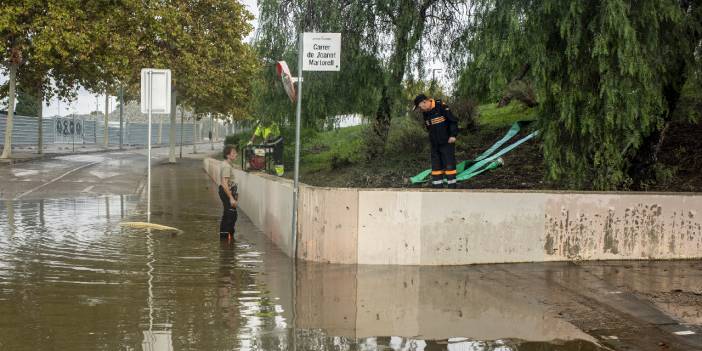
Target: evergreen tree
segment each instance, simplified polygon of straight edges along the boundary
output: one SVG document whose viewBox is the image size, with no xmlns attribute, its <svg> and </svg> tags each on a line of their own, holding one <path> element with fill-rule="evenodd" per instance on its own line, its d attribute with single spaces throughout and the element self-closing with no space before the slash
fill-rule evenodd
<svg viewBox="0 0 702 351">
<path fill-rule="evenodd" d="M 38 111 L 37 106 L 38 104 L 37 99 L 35 96 L 28 92 L 20 86 L 17 91 L 17 103 L 15 107 L 15 114 L 23 116 L 38 116 Z"/>
<path fill-rule="evenodd" d="M 631 187 L 642 188 L 653 178 L 657 151 L 679 100 L 681 89 L 688 79 L 700 75 L 699 53 L 702 35 L 702 3 L 685 0 L 599 0 L 595 1 L 563 0 L 476 0 L 474 4 L 474 21 L 459 43 L 466 53 L 463 58 L 469 62 L 464 71 L 467 83 L 486 88 L 493 99 L 521 65 L 529 64 L 539 103 L 543 150 L 549 178 L 572 188 L 588 187 L 605 190 Z"/>
</svg>

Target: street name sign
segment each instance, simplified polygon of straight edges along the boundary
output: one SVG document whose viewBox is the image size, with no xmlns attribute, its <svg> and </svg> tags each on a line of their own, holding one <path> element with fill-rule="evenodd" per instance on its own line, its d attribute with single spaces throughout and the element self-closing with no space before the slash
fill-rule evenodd
<svg viewBox="0 0 702 351">
<path fill-rule="evenodd" d="M 304 71 L 340 71 L 341 33 L 303 33 L 303 46 L 302 59 Z"/>
<path fill-rule="evenodd" d="M 150 87 L 151 90 L 151 113 L 166 114 L 170 114 L 171 102 L 171 71 L 168 69 L 159 69 L 145 68 L 141 70 L 141 113 L 149 113 L 149 98 L 148 93 Z M 149 73 L 151 77 L 149 78 Z"/>
</svg>

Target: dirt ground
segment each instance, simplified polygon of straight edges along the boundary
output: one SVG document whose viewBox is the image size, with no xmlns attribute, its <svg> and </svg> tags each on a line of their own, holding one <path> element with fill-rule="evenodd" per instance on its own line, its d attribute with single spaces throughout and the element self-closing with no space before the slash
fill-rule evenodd
<svg viewBox="0 0 702 351">
<path fill-rule="evenodd" d="M 650 191 L 691 192 L 702 192 L 702 186 L 702 145 L 702 123 L 677 122 L 671 125 L 660 151 L 659 160 L 666 172 L 657 183 L 650 187 Z M 419 187 L 428 185 L 413 185 L 408 181 L 410 177 L 429 167 L 429 155 L 427 151 L 425 155 L 409 155 L 393 157 L 339 168 L 334 170 L 324 171 L 301 175 L 301 180 L 306 183 L 319 186 L 344 187 L 379 188 Z M 528 189 L 532 190 L 561 189 L 558 185 L 544 180 L 546 170 L 538 140 L 530 140 L 502 157 L 504 161 L 504 166 L 480 175 L 465 182 L 459 183 L 459 188 L 470 189 Z M 479 154 L 503 135 L 505 131 L 501 130 L 483 130 L 478 133 L 462 136 L 457 149 L 457 157 L 459 161 L 472 158 Z M 515 141 L 528 134 L 530 130 L 524 130 L 511 141 Z"/>
</svg>

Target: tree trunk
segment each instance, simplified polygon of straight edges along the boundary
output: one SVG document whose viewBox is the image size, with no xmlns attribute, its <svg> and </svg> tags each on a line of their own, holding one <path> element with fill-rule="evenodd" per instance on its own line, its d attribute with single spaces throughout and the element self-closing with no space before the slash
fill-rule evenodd
<svg viewBox="0 0 702 351">
<path fill-rule="evenodd" d="M 16 77 L 19 64 L 16 59 L 15 61 L 10 63 L 9 74 L 9 82 L 8 105 L 8 111 L 5 132 L 4 147 L 0 158 L 7 159 L 11 157 L 13 123 L 15 99 L 16 97 Z"/>
<path fill-rule="evenodd" d="M 395 37 L 394 51 L 389 62 L 389 75 L 385 80 L 381 92 L 381 98 L 377 109 L 373 126 L 374 136 L 378 139 L 371 142 L 368 156 L 372 159 L 379 157 L 384 153 L 385 146 L 389 132 L 392 116 L 401 95 L 403 81 L 410 52 L 416 45 L 423 33 L 426 12 L 431 2 L 428 2 L 418 10 L 412 1 L 401 1 L 399 5 L 397 20 L 394 31 Z"/>
<path fill-rule="evenodd" d="M 213 137 L 214 135 L 213 131 L 214 127 L 213 118 L 212 114 L 210 114 L 210 126 L 208 135 L 210 142 L 211 146 L 211 150 L 214 150 Z"/>
<path fill-rule="evenodd" d="M 369 157 L 372 159 L 379 157 L 383 154 L 385 144 L 389 131 L 391 121 L 392 105 L 392 98 L 389 96 L 387 83 L 382 87 L 380 104 L 377 111 L 373 125 L 373 133 L 377 140 L 369 141 Z"/>
<path fill-rule="evenodd" d="M 180 157 L 182 160 L 183 139 L 184 129 L 184 122 L 183 124 L 184 116 L 184 107 L 181 106 L 181 110 L 180 129 L 180 133 L 179 152 Z"/>
<path fill-rule="evenodd" d="M 175 147 L 176 129 L 176 92 L 174 84 L 171 94 L 172 97 L 171 102 L 170 118 L 169 137 L 169 163 L 176 163 Z"/>
<path fill-rule="evenodd" d="M 192 116 L 193 120 L 192 134 L 193 152 L 193 154 L 196 154 L 197 152 L 196 142 L 197 138 L 197 132 L 198 126 L 196 118 L 193 114 Z"/>
<path fill-rule="evenodd" d="M 658 155 L 665 138 L 667 131 L 672 120 L 672 116 L 678 103 L 680 96 L 680 91 L 673 92 L 665 93 L 667 105 L 669 109 L 663 118 L 663 127 L 654 131 L 643 139 L 641 146 L 632 159 L 629 174 L 632 180 L 632 190 L 645 190 L 648 184 L 656 179 L 654 166 L 658 163 Z"/>
<path fill-rule="evenodd" d="M 686 68 L 684 61 L 680 60 L 677 65 L 673 66 L 676 70 L 677 74 L 671 76 L 676 78 L 664 87 L 663 93 L 666 103 L 667 110 L 662 118 L 663 122 L 663 127 L 654 131 L 644 138 L 641 145 L 632 158 L 629 174 L 632 180 L 632 190 L 645 190 L 648 184 L 656 179 L 656 176 L 654 167 L 658 161 L 658 155 L 665 138 L 668 129 L 680 99 L 682 89 L 685 83 L 687 78 L 685 74 Z"/>
<path fill-rule="evenodd" d="M 109 147 L 109 118 L 108 120 L 109 114 L 109 96 L 106 90 L 105 95 L 105 106 L 104 127 L 104 147 L 107 148 Z"/>
<path fill-rule="evenodd" d="M 530 69 L 530 64 L 526 62 L 522 67 L 518 74 L 512 80 L 507 83 L 507 91 L 500 100 L 498 104 L 498 108 L 504 107 L 508 105 L 514 97 L 514 96 L 510 90 L 509 92 L 509 88 L 514 82 L 522 80 L 526 75 Z M 532 101 L 526 100 L 528 101 L 524 101 L 527 106 L 532 107 L 536 106 L 536 101 Z"/>
<path fill-rule="evenodd" d="M 124 91 L 123 86 L 120 86 L 119 95 L 119 106 L 120 104 L 119 111 L 119 149 L 121 150 L 123 147 L 124 140 L 123 125 L 123 118 L 124 96 Z"/>
<path fill-rule="evenodd" d="M 38 154 L 43 154 L 43 90 L 41 86 L 38 86 L 36 93 L 37 98 L 36 102 L 37 106 L 37 118 L 38 120 L 37 127 L 38 134 L 37 151 Z"/>
</svg>

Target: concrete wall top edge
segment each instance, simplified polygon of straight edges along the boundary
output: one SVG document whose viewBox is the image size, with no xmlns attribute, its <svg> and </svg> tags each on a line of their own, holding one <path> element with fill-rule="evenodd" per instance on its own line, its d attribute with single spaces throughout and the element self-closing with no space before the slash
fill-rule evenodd
<svg viewBox="0 0 702 351">
<path fill-rule="evenodd" d="M 516 194 L 520 193 L 529 194 L 568 195 L 611 195 L 638 196 L 642 195 L 651 196 L 673 196 L 696 197 L 702 197 L 702 192 L 655 192 L 633 191 L 606 191 L 562 190 L 556 190 L 538 189 L 534 190 L 514 189 L 458 189 L 454 190 L 444 189 L 418 188 L 364 188 L 340 187 L 316 186 L 300 182 L 300 185 L 306 187 L 314 189 L 322 189 L 340 191 L 355 191 L 378 192 L 418 192 L 422 193 L 427 192 L 447 192 L 470 193 L 505 193 Z M 266 179 L 292 185 L 294 180 L 271 175 L 261 172 L 246 172 L 252 175 L 256 175 Z M 218 159 L 211 159 L 217 161 L 222 161 Z"/>
<path fill-rule="evenodd" d="M 531 194 L 560 195 L 626 195 L 639 196 L 643 195 L 648 196 L 675 196 L 698 197 L 702 197 L 702 192 L 654 192 L 632 191 L 583 191 L 561 190 L 535 190 L 513 189 L 455 189 L 451 190 L 447 189 L 415 188 L 349 188 L 361 191 L 376 192 L 416 192 L 427 193 L 432 192 L 463 193 L 499 193 L 520 194 L 518 193 Z M 331 189 L 338 189 L 336 188 L 328 188 Z"/>
</svg>

